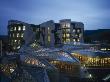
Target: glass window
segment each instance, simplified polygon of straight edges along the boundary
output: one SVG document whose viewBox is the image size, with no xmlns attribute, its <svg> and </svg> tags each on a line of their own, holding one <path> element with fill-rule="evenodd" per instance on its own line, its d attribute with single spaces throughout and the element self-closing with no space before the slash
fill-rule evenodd
<svg viewBox="0 0 110 82">
<path fill-rule="evenodd" d="M 70 29 L 66 29 L 66 32 L 70 32 Z"/>
<path fill-rule="evenodd" d="M 19 49 L 21 47 L 19 46 L 16 48 Z"/>
<path fill-rule="evenodd" d="M 63 26 L 61 27 L 65 28 L 69 28 L 70 27 L 70 23 L 65 23 L 61 25 Z"/>
<path fill-rule="evenodd" d="M 78 42 L 81 40 L 77 39 Z"/>
<path fill-rule="evenodd" d="M 10 27 L 10 31 L 13 31 L 13 27 Z"/>
<path fill-rule="evenodd" d="M 70 42 L 70 39 L 66 39 L 66 42 Z"/>
<path fill-rule="evenodd" d="M 77 37 L 78 37 L 78 34 L 74 35 Z"/>
<path fill-rule="evenodd" d="M 81 34 L 79 34 L 79 37 L 81 37 Z"/>
<path fill-rule="evenodd" d="M 20 44 L 20 40 L 18 40 L 18 44 Z"/>
<path fill-rule="evenodd" d="M 19 37 L 19 33 L 17 33 L 17 37 Z"/>
<path fill-rule="evenodd" d="M 24 34 L 22 32 L 21 36 L 22 38 Z"/>
<path fill-rule="evenodd" d="M 65 23 L 66 27 L 70 27 L 70 23 L 66 23 L 66 25 Z"/>
<path fill-rule="evenodd" d="M 15 36 L 14 32 L 13 34 L 13 38 Z"/>
<path fill-rule="evenodd" d="M 25 26 L 23 26 L 23 30 L 25 30 Z"/>
<path fill-rule="evenodd" d="M 14 31 L 16 31 L 16 27 L 14 27 Z"/>
<path fill-rule="evenodd" d="M 80 31 L 80 29 L 77 29 L 78 34 Z"/>
<path fill-rule="evenodd" d="M 63 34 L 63 37 L 65 37 L 65 34 Z"/>
<path fill-rule="evenodd" d="M 21 29 L 21 27 L 19 25 L 18 28 L 19 32 Z"/>
<path fill-rule="evenodd" d="M 17 42 L 17 40 L 14 40 L 14 42 Z"/>
<path fill-rule="evenodd" d="M 77 40 L 73 39 L 74 42 Z"/>
<path fill-rule="evenodd" d="M 70 37 L 70 34 L 66 34 L 66 37 Z"/>
<path fill-rule="evenodd" d="M 76 32 L 75 28 L 74 30 L 73 28 L 73 32 Z"/>
</svg>

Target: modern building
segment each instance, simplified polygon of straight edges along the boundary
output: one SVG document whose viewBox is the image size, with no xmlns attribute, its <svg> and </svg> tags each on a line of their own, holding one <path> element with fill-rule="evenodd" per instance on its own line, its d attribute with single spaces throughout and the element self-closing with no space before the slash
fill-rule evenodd
<svg viewBox="0 0 110 82">
<path fill-rule="evenodd" d="M 34 32 L 38 33 L 39 29 L 40 28 L 36 28 L 40 26 L 36 25 L 30 24 L 16 20 L 10 20 L 8 23 L 8 31 L 9 43 L 13 48 L 14 51 L 18 50 L 21 46 L 23 43 L 24 45 L 24 41 L 23 37 L 24 39 L 24 34 L 25 30 L 31 28 L 33 32 Z M 39 37 L 37 35 L 39 34 L 36 34 L 36 37 Z M 29 37 L 29 36 L 28 35 L 28 37 Z"/>
<path fill-rule="evenodd" d="M 83 43 L 83 36 L 84 28 L 84 24 L 80 22 L 74 22 L 69 19 L 63 19 L 62 21 L 61 19 L 59 23 L 54 23 L 54 22 L 53 20 L 45 22 L 41 24 L 40 23 L 40 27 L 41 35 L 40 33 L 41 42 L 43 45 L 48 46 L 48 45 L 51 46 L 55 46 L 59 44 L 63 44 L 73 42 L 74 44 L 79 43 Z"/>
<path fill-rule="evenodd" d="M 62 19 L 64 20 L 60 20 L 60 24 L 62 32 L 61 35 L 62 33 L 62 42 L 64 43 L 68 42 L 72 42 L 77 43 L 77 42 L 82 43 L 83 41 L 84 25 L 82 22 L 76 22 L 72 21 L 69 19 Z"/>
<path fill-rule="evenodd" d="M 24 30 L 25 32 L 26 27 L 30 26 L 26 23 L 20 21 L 14 20 L 10 20 L 8 23 L 8 32 L 9 40 L 9 44 L 13 46 L 13 50 L 15 50 L 19 49 L 21 44 L 23 40 Z"/>
<path fill-rule="evenodd" d="M 30 24 L 15 20 L 10 20 L 8 23 L 8 28 L 9 42 L 13 47 L 14 50 L 18 50 L 20 48 L 24 41 L 23 42 L 24 33 L 27 37 L 25 37 L 28 41 L 28 37 L 29 37 L 33 34 L 34 34 L 34 38 L 36 41 L 38 43 L 43 46 L 48 47 L 53 47 L 57 46 L 57 47 L 62 45 L 63 44 L 72 42 L 76 44 L 77 43 L 83 43 L 83 36 L 84 28 L 84 24 L 80 22 L 74 22 L 69 19 L 62 19 L 64 20 L 60 20 L 59 23 L 56 23 L 52 20 L 42 23 L 38 25 Z"/>
</svg>

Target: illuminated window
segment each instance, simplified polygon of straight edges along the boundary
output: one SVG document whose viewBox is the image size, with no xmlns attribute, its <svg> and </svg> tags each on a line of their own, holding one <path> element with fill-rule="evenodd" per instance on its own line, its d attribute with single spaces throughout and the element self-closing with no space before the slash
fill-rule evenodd
<svg viewBox="0 0 110 82">
<path fill-rule="evenodd" d="M 48 42 L 50 42 L 50 36 L 48 36 Z"/>
<path fill-rule="evenodd" d="M 16 31 L 16 27 L 14 27 L 14 31 Z"/>
<path fill-rule="evenodd" d="M 19 33 L 17 33 L 17 37 L 19 37 Z"/>
<path fill-rule="evenodd" d="M 13 31 L 13 27 L 12 28 L 11 26 L 10 31 Z"/>
<path fill-rule="evenodd" d="M 70 23 L 66 23 L 61 26 L 64 28 L 69 28 L 70 27 Z"/>
<path fill-rule="evenodd" d="M 16 47 L 13 47 L 13 49 L 16 49 Z"/>
<path fill-rule="evenodd" d="M 19 32 L 21 29 L 21 27 L 19 25 L 18 28 Z"/>
<path fill-rule="evenodd" d="M 20 40 L 18 40 L 18 44 L 20 44 Z"/>
<path fill-rule="evenodd" d="M 66 37 L 70 37 L 70 34 L 66 34 Z"/>
<path fill-rule="evenodd" d="M 74 30 L 73 28 L 73 32 L 76 32 L 75 28 Z"/>
<path fill-rule="evenodd" d="M 79 34 L 79 37 L 81 37 L 81 34 Z"/>
<path fill-rule="evenodd" d="M 106 48 L 101 48 L 101 50 L 106 51 Z"/>
<path fill-rule="evenodd" d="M 17 40 L 14 40 L 14 42 L 17 42 Z"/>
<path fill-rule="evenodd" d="M 73 39 L 74 42 L 77 40 Z"/>
<path fill-rule="evenodd" d="M 77 39 L 78 42 L 81 40 Z"/>
<path fill-rule="evenodd" d="M 13 38 L 15 36 L 14 32 L 13 34 Z"/>
<path fill-rule="evenodd" d="M 70 39 L 66 39 L 66 42 L 70 42 Z"/>
<path fill-rule="evenodd" d="M 110 50 L 110 48 L 107 49 Z"/>
<path fill-rule="evenodd" d="M 70 32 L 70 29 L 66 29 L 66 32 Z"/>
<path fill-rule="evenodd" d="M 63 36 L 64 37 L 66 37 L 64 33 Z"/>
<path fill-rule="evenodd" d="M 50 28 L 48 26 L 48 42 L 50 42 Z"/>
<path fill-rule="evenodd" d="M 66 23 L 66 27 L 70 27 L 70 23 Z"/>
<path fill-rule="evenodd" d="M 23 26 L 23 30 L 25 30 L 25 26 Z"/>
<path fill-rule="evenodd" d="M 21 47 L 19 46 L 16 48 L 19 49 Z"/>
<path fill-rule="evenodd" d="M 78 37 L 77 33 L 75 36 Z"/>
<path fill-rule="evenodd" d="M 78 28 L 77 30 L 78 34 L 80 31 Z"/>
<path fill-rule="evenodd" d="M 21 36 L 22 38 L 24 34 L 22 32 Z"/>
</svg>

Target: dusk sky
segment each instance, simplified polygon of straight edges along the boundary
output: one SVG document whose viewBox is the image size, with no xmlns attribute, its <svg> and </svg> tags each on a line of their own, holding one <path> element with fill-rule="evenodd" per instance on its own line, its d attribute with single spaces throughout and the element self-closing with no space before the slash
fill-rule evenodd
<svg viewBox="0 0 110 82">
<path fill-rule="evenodd" d="M 48 20 L 55 20 L 53 21 L 57 22 L 62 19 L 71 19 L 73 21 L 80 21 L 84 23 L 86 31 L 87 30 L 99 29 L 106 28 L 110 28 L 110 0 L 0 0 L 0 34 L 7 34 L 7 28 L 8 20 L 12 19 L 34 24 L 39 24 Z"/>
</svg>

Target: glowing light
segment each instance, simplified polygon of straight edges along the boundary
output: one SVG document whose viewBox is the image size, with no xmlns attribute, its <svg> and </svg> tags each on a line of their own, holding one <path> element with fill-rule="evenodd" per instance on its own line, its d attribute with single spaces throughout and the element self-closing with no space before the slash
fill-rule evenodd
<svg viewBox="0 0 110 82">
<path fill-rule="evenodd" d="M 20 25 L 18 28 L 19 32 L 21 29 Z"/>
<path fill-rule="evenodd" d="M 25 26 L 23 26 L 23 30 L 25 30 Z"/>
<path fill-rule="evenodd" d="M 19 49 L 21 47 L 19 46 L 16 48 Z"/>
<path fill-rule="evenodd" d="M 16 31 L 16 27 L 14 27 L 15 32 Z"/>
<path fill-rule="evenodd" d="M 110 48 L 107 49 L 110 50 Z"/>
<path fill-rule="evenodd" d="M 92 78 L 92 76 L 93 75 L 89 74 L 89 78 Z"/>
<path fill-rule="evenodd" d="M 17 42 L 17 40 L 14 41 Z"/>
<path fill-rule="evenodd" d="M 15 69 L 10 68 L 10 69 L 11 74 L 14 70 Z"/>
<path fill-rule="evenodd" d="M 104 51 L 108 49 L 105 48 L 101 48 L 103 49 L 99 49 Z"/>
</svg>

